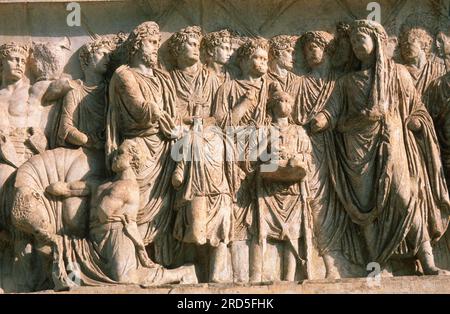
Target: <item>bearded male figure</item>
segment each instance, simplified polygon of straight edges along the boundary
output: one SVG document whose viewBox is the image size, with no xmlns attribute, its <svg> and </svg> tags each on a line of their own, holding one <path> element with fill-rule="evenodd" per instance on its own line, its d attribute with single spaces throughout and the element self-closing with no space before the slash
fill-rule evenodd
<svg viewBox="0 0 450 314">
<path fill-rule="evenodd" d="M 171 176 L 175 165 L 170 156 L 171 142 L 171 132 L 175 127 L 175 89 L 168 75 L 156 68 L 159 47 L 161 37 L 158 24 L 150 21 L 142 23 L 131 32 L 127 40 L 129 52 L 129 64 L 120 67 L 116 70 L 110 82 L 109 93 L 110 103 L 107 118 L 106 150 L 108 165 L 122 140 L 129 139 L 135 141 L 142 151 L 149 157 L 144 165 L 136 175 L 140 190 L 140 209 L 137 216 L 137 223 L 145 245 L 152 244 L 154 259 L 158 264 L 169 265 L 172 261 L 172 240 L 170 226 L 172 218 L 171 199 Z"/>
</svg>

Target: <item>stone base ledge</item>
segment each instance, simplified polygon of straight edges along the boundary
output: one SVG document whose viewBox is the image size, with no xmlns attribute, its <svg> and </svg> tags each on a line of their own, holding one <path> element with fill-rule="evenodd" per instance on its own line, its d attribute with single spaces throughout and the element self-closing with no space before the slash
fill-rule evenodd
<svg viewBox="0 0 450 314">
<path fill-rule="evenodd" d="M 381 278 L 379 286 L 374 284 L 370 287 L 366 278 L 350 278 L 334 280 L 306 280 L 302 282 L 273 282 L 253 284 L 207 284 L 185 285 L 167 285 L 149 288 L 143 288 L 133 285 L 93 287 L 81 287 L 62 292 L 55 292 L 51 290 L 38 292 L 35 294 L 244 294 L 334 294 L 338 293 L 353 294 L 417 294 L 434 294 L 441 293 L 450 294 L 450 276 L 404 276 L 400 277 Z"/>
</svg>

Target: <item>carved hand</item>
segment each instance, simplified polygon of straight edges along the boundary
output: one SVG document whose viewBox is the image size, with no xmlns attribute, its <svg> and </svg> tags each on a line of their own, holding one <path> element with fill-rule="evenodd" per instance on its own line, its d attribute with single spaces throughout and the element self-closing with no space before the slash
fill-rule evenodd
<svg viewBox="0 0 450 314">
<path fill-rule="evenodd" d="M 159 124 L 161 132 L 169 139 L 173 139 L 173 131 L 175 130 L 176 126 L 171 116 L 166 112 L 165 111 L 161 111 L 161 116 L 159 120 Z"/>
<path fill-rule="evenodd" d="M 46 188 L 46 192 L 54 196 L 60 196 L 67 197 L 71 195 L 68 183 L 64 182 L 57 182 L 51 184 Z"/>
<path fill-rule="evenodd" d="M 407 122 L 407 126 L 411 131 L 416 132 L 420 130 L 422 126 L 422 125 L 419 119 L 415 117 L 411 117 L 409 121 Z"/>
<path fill-rule="evenodd" d="M 177 167 L 172 176 L 172 184 L 175 189 L 176 189 L 180 188 L 183 182 L 183 169 L 179 167 Z"/>
<path fill-rule="evenodd" d="M 257 97 L 257 94 L 255 89 L 253 88 L 251 89 L 250 89 L 246 92 L 244 96 L 247 100 L 252 101 L 256 101 Z"/>
<path fill-rule="evenodd" d="M 326 117 L 323 113 L 319 113 L 311 122 L 311 131 L 314 133 L 320 132 L 325 130 L 329 125 L 328 119 Z"/>
<path fill-rule="evenodd" d="M 152 121 L 156 122 L 157 121 L 161 118 L 162 112 L 158 104 L 154 102 L 152 102 L 150 103 L 151 113 Z"/>
</svg>

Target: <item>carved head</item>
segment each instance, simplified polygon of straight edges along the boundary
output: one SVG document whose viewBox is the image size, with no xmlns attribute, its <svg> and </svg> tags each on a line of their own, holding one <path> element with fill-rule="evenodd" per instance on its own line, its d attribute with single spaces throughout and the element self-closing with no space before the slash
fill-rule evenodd
<svg viewBox="0 0 450 314">
<path fill-rule="evenodd" d="M 353 51 L 358 60 L 363 61 L 368 60 L 374 56 L 378 50 L 379 54 L 380 53 L 385 51 L 388 38 L 387 34 L 382 25 L 374 21 L 368 20 L 358 20 L 354 21 L 351 29 L 351 33 L 350 37 Z"/>
<path fill-rule="evenodd" d="M 273 119 L 290 117 L 294 101 L 293 97 L 288 93 L 283 91 L 281 87 L 276 83 L 272 83 L 270 87 L 270 91 L 271 95 L 268 104 L 268 110 L 271 114 Z"/>
<path fill-rule="evenodd" d="M 233 52 L 232 47 L 231 41 L 232 37 L 231 33 L 227 30 L 220 30 L 220 31 L 208 33 L 208 34 L 204 36 L 201 45 L 202 50 L 205 52 L 207 61 L 209 63 L 215 63 L 223 65 L 229 62 L 231 56 Z"/>
<path fill-rule="evenodd" d="M 436 40 L 436 45 L 438 49 L 440 56 L 444 58 L 449 58 L 450 56 L 450 21 L 449 21 L 440 27 L 440 31 L 437 35 Z"/>
<path fill-rule="evenodd" d="M 67 38 L 63 41 L 58 43 L 49 42 L 35 43 L 33 42 L 32 48 L 32 52 L 30 60 L 30 68 L 32 73 L 37 80 L 46 80 L 59 78 L 61 76 L 66 59 L 65 50 L 70 50 L 70 43 Z"/>
<path fill-rule="evenodd" d="M 324 63 L 327 57 L 332 55 L 334 53 L 335 47 L 334 39 L 333 35 L 327 32 L 323 31 L 312 31 L 306 33 L 302 36 L 300 40 L 303 53 L 306 62 L 309 67 L 312 68 L 316 67 Z"/>
<path fill-rule="evenodd" d="M 47 229 L 47 222 L 41 213 L 46 213 L 45 205 L 42 194 L 29 187 L 25 186 L 17 188 L 14 199 L 11 211 L 11 221 L 13 225 L 21 231 L 30 232 L 30 233 L 37 229 Z"/>
<path fill-rule="evenodd" d="M 282 68 L 288 70 L 292 70 L 294 65 L 294 49 L 296 38 L 295 36 L 285 35 L 280 35 L 272 37 L 269 41 L 269 59 L 270 63 L 274 63 L 278 64 Z"/>
<path fill-rule="evenodd" d="M 101 37 L 93 41 L 85 44 L 80 48 L 79 57 L 80 62 L 83 72 L 90 71 L 101 74 L 105 74 L 108 70 L 109 56 L 114 48 L 113 42 L 109 38 Z"/>
<path fill-rule="evenodd" d="M 146 66 L 153 67 L 157 66 L 158 58 L 158 50 L 160 46 L 161 36 L 159 26 L 156 22 L 151 21 L 147 21 L 137 26 L 130 34 L 127 40 L 128 49 L 129 53 L 129 62 L 135 57 L 140 58 Z"/>
<path fill-rule="evenodd" d="M 0 46 L 1 70 L 4 81 L 15 82 L 19 80 L 24 77 L 25 73 L 26 65 L 28 59 L 29 53 L 29 47 L 26 45 L 15 43 L 7 43 Z"/>
<path fill-rule="evenodd" d="M 202 29 L 198 26 L 189 26 L 173 34 L 170 38 L 168 43 L 168 47 L 171 54 L 175 59 L 178 65 L 185 65 L 189 66 L 197 63 L 200 59 L 200 45 L 202 38 Z"/>
<path fill-rule="evenodd" d="M 112 170 L 117 173 L 122 172 L 132 167 L 135 173 L 139 172 L 144 164 L 146 157 L 140 148 L 137 143 L 131 140 L 125 140 L 119 147 L 113 159 L 112 164 Z"/>
<path fill-rule="evenodd" d="M 426 57 L 430 56 L 433 41 L 433 37 L 431 35 L 425 28 L 419 27 L 413 27 L 411 28 L 403 29 L 400 34 L 399 39 L 400 49 L 403 60 L 407 63 L 420 57 L 421 53 Z"/>
<path fill-rule="evenodd" d="M 256 77 L 261 76 L 267 73 L 268 65 L 268 56 L 269 46 L 268 41 L 262 38 L 258 38 L 256 39 L 250 39 L 242 45 L 239 48 L 237 52 L 237 60 L 241 69 L 243 75 L 251 75 Z"/>
<path fill-rule="evenodd" d="M 334 65 L 337 67 L 347 67 L 351 66 L 353 54 L 352 49 L 350 38 L 350 34 L 351 30 L 349 24 L 344 22 L 339 22 L 336 27 L 336 31 L 337 35 L 335 40 Z"/>
</svg>

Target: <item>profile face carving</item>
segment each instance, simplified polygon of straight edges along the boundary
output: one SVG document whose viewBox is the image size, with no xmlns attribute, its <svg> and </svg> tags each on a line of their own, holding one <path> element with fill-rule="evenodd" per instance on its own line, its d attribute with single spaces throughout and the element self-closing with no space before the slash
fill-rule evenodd
<svg viewBox="0 0 450 314">
<path fill-rule="evenodd" d="M 436 39 L 438 47 L 439 47 L 443 56 L 443 57 L 448 56 L 450 56 L 450 32 L 447 32 L 447 34 L 443 32 L 439 32 Z"/>
<path fill-rule="evenodd" d="M 373 54 L 375 50 L 375 45 L 372 36 L 369 35 L 364 32 L 360 31 L 356 31 L 351 34 L 351 42 L 353 51 L 358 60 L 363 61 L 365 61 L 369 59 Z"/>
<path fill-rule="evenodd" d="M 295 42 L 293 36 L 283 35 L 273 37 L 270 41 L 269 59 L 274 61 L 282 68 L 288 70 L 292 70 L 294 66 L 294 48 Z"/>
<path fill-rule="evenodd" d="M 207 34 L 203 39 L 202 43 L 201 43 L 203 51 L 205 51 L 207 56 L 207 61 L 217 63 L 217 64 L 224 65 L 228 63 L 230 59 L 233 52 L 231 41 L 231 33 L 227 30 L 220 30 L 222 31 L 212 32 Z"/>
<path fill-rule="evenodd" d="M 192 26 L 181 30 L 173 35 L 172 36 L 169 41 L 169 49 L 171 53 L 176 60 L 179 65 L 193 65 L 200 61 L 200 44 L 202 37 L 201 27 L 196 26 Z"/>
<path fill-rule="evenodd" d="M 144 157 L 142 152 L 135 143 L 129 140 L 125 140 L 119 147 L 112 161 L 112 170 L 117 173 L 125 171 L 131 167 L 135 171 L 139 170 L 141 166 L 144 161 Z"/>
<path fill-rule="evenodd" d="M 82 69 L 85 71 L 90 70 L 95 73 L 103 75 L 107 72 L 110 59 L 110 54 L 113 48 L 112 45 L 114 44 L 107 39 L 102 39 L 102 38 L 86 44 L 81 48 L 79 56 Z"/>
</svg>

